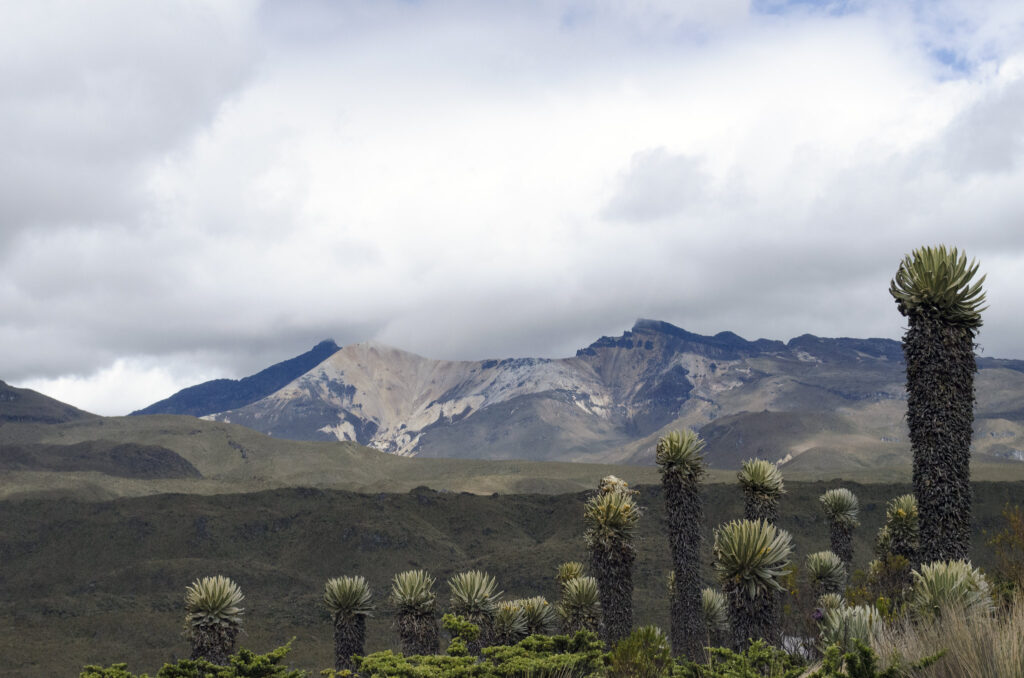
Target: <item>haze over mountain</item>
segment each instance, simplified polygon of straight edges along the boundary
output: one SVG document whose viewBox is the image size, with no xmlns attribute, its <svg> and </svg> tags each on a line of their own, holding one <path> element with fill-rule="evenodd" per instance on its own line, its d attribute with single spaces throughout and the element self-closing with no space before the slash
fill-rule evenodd
<svg viewBox="0 0 1024 678">
<path fill-rule="evenodd" d="M 782 461 L 794 467 L 844 469 L 910 463 L 905 422 L 904 370 L 900 342 L 883 339 L 828 339 L 804 335 L 786 342 L 761 339 L 750 342 L 728 331 L 705 337 L 659 321 L 641 320 L 620 337 L 602 337 L 569 359 L 434 360 L 375 343 L 360 343 L 331 351 L 333 342 L 323 342 L 308 353 L 238 382 L 212 382 L 188 389 L 146 409 L 197 414 L 213 420 L 243 425 L 276 437 L 299 440 L 350 440 L 402 456 L 652 463 L 655 439 L 666 429 L 686 425 L 699 430 L 708 442 L 708 460 L 715 467 L 728 468 L 753 455 Z M 979 357 L 978 400 L 975 452 L 1003 459 L 1024 459 L 1024 362 Z M 292 380 L 273 391 L 271 380 L 256 377 L 269 373 Z M 324 358 L 301 374 L 297 372 L 322 354 Z M 219 402 L 247 403 L 219 410 Z M 191 398 L 215 390 L 217 398 Z"/>
</svg>

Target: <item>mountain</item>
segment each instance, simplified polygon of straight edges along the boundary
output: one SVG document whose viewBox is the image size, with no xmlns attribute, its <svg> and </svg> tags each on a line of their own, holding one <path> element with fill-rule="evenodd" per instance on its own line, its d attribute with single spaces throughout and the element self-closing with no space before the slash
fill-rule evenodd
<svg viewBox="0 0 1024 678">
<path fill-rule="evenodd" d="M 821 338 L 806 334 L 785 342 L 762 339 L 749 341 L 729 331 L 706 337 L 660 321 L 640 320 L 620 337 L 602 337 L 569 359 L 434 360 L 371 342 L 343 347 L 275 391 L 237 407 L 201 413 L 207 418 L 252 428 L 278 438 L 302 440 L 350 440 L 401 456 L 651 463 L 656 438 L 667 429 L 686 425 L 699 430 L 708 441 L 707 456 L 713 467 L 735 468 L 743 459 L 756 456 L 782 461 L 793 468 L 853 470 L 884 465 L 902 468 L 910 463 L 905 422 L 904 369 L 900 342 L 885 339 Z M 980 358 L 975 452 L 997 459 L 1024 460 L 1024 362 Z"/>
<path fill-rule="evenodd" d="M 223 379 L 213 380 L 184 389 L 168 398 L 132 413 L 133 415 L 154 414 L 186 414 L 194 416 L 201 416 L 245 406 L 269 395 L 288 384 L 323 361 L 340 348 L 331 340 L 324 340 L 305 353 L 267 368 L 254 375 L 239 380 Z"/>
<path fill-rule="evenodd" d="M 41 423 L 45 424 L 60 423 L 96 418 L 94 415 L 29 389 L 23 389 L 10 386 L 0 380 L 0 426 L 4 423 Z"/>
</svg>

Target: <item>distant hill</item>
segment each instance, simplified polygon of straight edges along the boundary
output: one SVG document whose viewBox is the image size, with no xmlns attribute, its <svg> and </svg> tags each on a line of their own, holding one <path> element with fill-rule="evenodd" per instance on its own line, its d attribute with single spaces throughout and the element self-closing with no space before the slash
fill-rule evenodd
<svg viewBox="0 0 1024 678">
<path fill-rule="evenodd" d="M 95 472 L 115 477 L 148 479 L 169 478 L 200 478 L 200 473 L 192 464 L 171 450 L 163 447 L 131 443 L 115 443 L 107 441 L 84 441 L 68 445 L 50 444 L 4 445 L 0 457 L 0 471 Z"/>
<path fill-rule="evenodd" d="M 186 414 L 198 417 L 245 406 L 271 394 L 313 368 L 340 348 L 331 340 L 324 340 L 305 353 L 267 368 L 254 375 L 239 380 L 219 379 L 206 382 L 182 390 L 168 398 L 132 413 L 133 415 L 154 414 Z"/>
<path fill-rule="evenodd" d="M 517 358 L 474 361 L 434 360 L 371 342 L 294 358 L 291 382 L 244 405 L 211 411 L 218 401 L 208 400 L 202 409 L 174 406 L 189 389 L 164 402 L 166 410 L 239 424 L 279 438 L 316 441 L 349 440 L 400 456 L 470 459 L 518 459 L 651 464 L 657 437 L 673 427 L 688 426 L 706 434 L 708 462 L 718 468 L 735 468 L 745 458 L 759 456 L 798 466 L 799 457 L 810 451 L 816 469 L 830 457 L 838 468 L 868 468 L 882 460 L 900 466 L 909 463 L 909 444 L 905 421 L 905 373 L 900 342 L 886 339 L 824 338 L 806 334 L 786 342 L 764 339 L 749 341 L 729 331 L 706 337 L 656 320 L 641 320 L 619 337 L 603 337 L 564 359 Z M 980 357 L 975 452 L 995 459 L 1024 460 L 1024 362 Z M 296 372 L 322 355 L 327 356 L 302 374 Z"/>
<path fill-rule="evenodd" d="M 93 418 L 97 416 L 28 389 L 15 388 L 0 380 L 0 422 L 39 423 L 60 423 Z"/>
</svg>

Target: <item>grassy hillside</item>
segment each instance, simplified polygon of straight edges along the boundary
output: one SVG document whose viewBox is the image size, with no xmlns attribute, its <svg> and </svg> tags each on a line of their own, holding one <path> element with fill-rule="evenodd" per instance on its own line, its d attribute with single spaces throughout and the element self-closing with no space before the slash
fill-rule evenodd
<svg viewBox="0 0 1024 678">
<path fill-rule="evenodd" d="M 176 415 L 99 418 L 53 425 L 10 423 L 0 426 L 0 448 L 19 451 L 20 463 L 9 462 L 0 478 L 0 499 L 39 497 L 74 497 L 100 500 L 171 492 L 207 494 L 247 492 L 297 486 L 370 492 L 403 492 L 422 485 L 438 489 L 479 493 L 568 492 L 590 488 L 596 479 L 613 472 L 632 483 L 657 482 L 657 470 L 652 467 L 627 467 L 589 464 L 402 458 L 348 442 L 305 442 L 276 439 L 243 427 Z M 142 448 L 157 447 L 171 452 L 202 475 L 196 479 L 166 472 L 162 477 L 126 477 L 102 466 L 59 465 L 53 460 L 73 457 L 84 448 L 100 452 L 124 444 Z"/>
<path fill-rule="evenodd" d="M 425 567 L 439 577 L 439 601 L 448 602 L 444 579 L 457 571 L 478 566 L 494 573 L 509 596 L 539 593 L 555 597 L 554 570 L 559 561 L 586 558 L 581 535 L 584 493 L 482 496 L 420 489 L 400 494 L 358 494 L 335 490 L 283 489 L 245 494 L 217 495 L 157 495 L 100 502 L 29 500 L 0 502 L 0 653 L 11 676 L 74 675 L 82 663 L 128 661 L 135 671 L 149 671 L 188 652 L 181 634 L 182 596 L 186 585 L 199 576 L 222 572 L 238 581 L 246 595 L 246 646 L 264 650 L 295 637 L 293 664 L 317 670 L 331 663 L 331 626 L 319 600 L 325 579 L 344 574 L 363 574 L 371 581 L 380 610 L 370 621 L 369 651 L 396 645 L 385 600 L 390 576 L 403 569 Z M 641 522 L 636 580 L 636 622 L 668 625 L 663 584 L 669 561 L 659 487 L 642 487 L 641 503 L 649 507 Z M 816 498 L 834 483 L 789 483 L 781 505 L 780 525 L 792 531 L 800 560 L 809 552 L 828 547 L 828 532 Z M 1024 503 L 1023 483 L 976 484 L 975 562 L 984 566 L 992 563 L 982 535 L 1000 527 L 999 513 L 1006 502 Z M 886 500 L 910 489 L 905 485 L 847 485 L 861 498 L 863 526 L 856 532 L 856 562 L 860 567 L 869 559 L 870 541 L 883 520 Z M 733 483 L 708 485 L 708 527 L 739 516 L 743 505 Z M 704 563 L 710 564 L 710 542 L 706 540 Z"/>
<path fill-rule="evenodd" d="M 165 493 L 212 494 L 251 492 L 290 487 L 306 487 L 363 492 L 406 492 L 415 487 L 481 494 L 504 493 L 566 493 L 592 488 L 599 477 L 612 473 L 635 485 L 660 482 L 656 467 L 549 462 L 403 458 L 351 443 L 278 440 L 244 427 L 175 415 L 157 415 L 107 418 L 93 417 L 59 424 L 7 423 L 0 425 L 0 447 L 4 453 L 0 465 L 0 499 L 69 498 L 100 500 Z M 855 433 L 842 437 L 809 435 L 807 449 L 783 467 L 788 479 L 811 481 L 840 477 L 861 483 L 910 481 L 909 446 L 865 439 Z M 815 424 L 812 417 L 772 413 L 749 417 L 723 418 L 709 444 L 712 465 L 716 453 L 735 462 L 776 447 L 772 424 L 778 417 L 790 422 L 779 430 L 813 431 L 829 427 L 827 418 Z M 1024 480 L 1024 464 L 977 454 L 971 466 L 976 480 Z M 734 471 L 714 469 L 710 480 L 728 482 L 734 478 Z M 983 430 L 993 440 L 1000 441 L 1001 429 L 994 425 Z M 747 441 L 736 450 L 736 441 Z"/>
</svg>

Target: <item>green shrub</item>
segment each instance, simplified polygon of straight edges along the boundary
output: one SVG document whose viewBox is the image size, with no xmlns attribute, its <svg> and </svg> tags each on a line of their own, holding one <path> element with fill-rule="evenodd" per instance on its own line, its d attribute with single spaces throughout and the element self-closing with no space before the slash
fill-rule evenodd
<svg viewBox="0 0 1024 678">
<path fill-rule="evenodd" d="M 508 678 L 526 676 L 533 678 L 582 678 L 601 675 L 604 662 L 604 646 L 595 632 L 581 631 L 571 636 L 565 635 L 547 636 L 533 635 L 513 646 L 499 646 L 483 649 L 485 660 L 481 666 L 487 671 L 481 675 Z"/>
<path fill-rule="evenodd" d="M 725 648 L 710 648 L 710 658 L 706 664 L 685 663 L 678 668 L 674 675 L 684 678 L 797 678 L 803 675 L 805 666 L 799 659 L 760 640 L 751 642 L 744 652 L 739 653 Z"/>
<path fill-rule="evenodd" d="M 878 664 L 878 656 L 869 646 L 859 641 L 855 641 L 855 648 L 845 653 L 837 646 L 831 646 L 826 650 L 824 659 L 820 668 L 811 674 L 808 678 L 903 678 L 915 675 L 921 670 L 938 660 L 943 653 L 927 657 L 915 663 L 905 666 L 897 663 L 883 669 Z"/>
<path fill-rule="evenodd" d="M 226 665 L 216 665 L 204 659 L 190 660 L 181 660 L 175 664 L 167 664 L 156 673 L 156 678 L 306 678 L 306 672 L 288 669 L 280 664 L 290 649 L 290 643 L 265 654 L 257 654 L 249 650 L 242 649 L 236 654 L 230 656 Z M 127 671 L 126 664 L 122 663 L 105 668 L 97 666 L 86 666 L 80 674 L 80 678 L 148 678 L 147 673 L 136 676 Z"/>
<path fill-rule="evenodd" d="M 669 641 L 663 632 L 655 626 L 644 626 L 635 630 L 629 635 L 617 643 L 609 654 L 607 676 L 611 678 L 659 678 L 670 675 L 673 665 Z"/>
<path fill-rule="evenodd" d="M 596 678 L 601 675 L 604 661 L 603 645 L 595 633 L 583 631 L 571 636 L 532 636 L 513 646 L 497 646 L 483 649 L 483 661 L 471 656 L 414 655 L 406 656 L 389 651 L 375 653 L 359 660 L 359 675 L 368 678 L 380 677 L 397 678 L 511 678 L 515 677 L 546 678 Z"/>
</svg>

